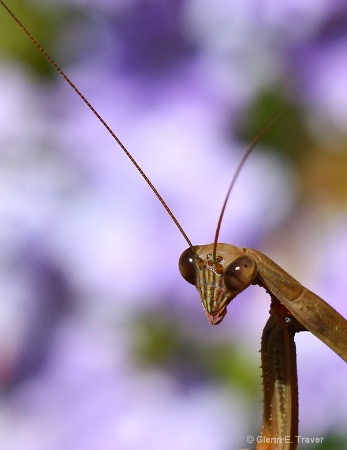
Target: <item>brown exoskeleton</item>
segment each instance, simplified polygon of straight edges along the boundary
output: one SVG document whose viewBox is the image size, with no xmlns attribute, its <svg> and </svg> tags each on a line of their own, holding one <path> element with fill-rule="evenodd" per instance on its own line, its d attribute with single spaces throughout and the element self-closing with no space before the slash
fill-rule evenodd
<svg viewBox="0 0 347 450">
<path fill-rule="evenodd" d="M 104 120 L 54 61 L 33 37 L 2 0 L 1 4 L 29 37 L 36 46 L 91 110 L 105 127 L 138 170 L 176 225 L 188 244 L 188 249 L 183 252 L 179 261 L 179 268 L 183 278 L 197 288 L 206 314 L 212 325 L 220 324 L 225 317 L 229 303 L 241 292 L 253 283 L 265 288 L 271 297 L 270 317 L 263 331 L 261 348 L 264 394 L 264 411 L 262 431 L 257 447 L 258 450 L 294 450 L 297 446 L 296 437 L 298 433 L 298 398 L 295 340 L 295 333 L 308 330 L 321 340 L 343 359 L 347 362 L 347 321 L 323 300 L 304 287 L 265 255 L 254 249 L 239 248 L 232 245 L 218 242 L 219 231 L 226 204 L 232 187 L 245 160 L 266 129 L 254 140 L 240 163 L 230 187 L 220 217 L 213 244 L 193 246 L 183 229 L 159 193 L 130 153 Z"/>
</svg>

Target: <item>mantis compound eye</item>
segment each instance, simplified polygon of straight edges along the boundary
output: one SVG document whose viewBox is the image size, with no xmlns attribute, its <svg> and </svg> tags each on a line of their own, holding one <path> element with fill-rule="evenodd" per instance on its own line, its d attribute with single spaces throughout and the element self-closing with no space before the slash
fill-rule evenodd
<svg viewBox="0 0 347 450">
<path fill-rule="evenodd" d="M 194 254 L 190 248 L 187 248 L 181 255 L 179 259 L 179 270 L 182 276 L 186 281 L 195 286 L 196 286 L 197 278 L 197 264 L 195 260 Z"/>
<path fill-rule="evenodd" d="M 242 291 L 251 284 L 255 277 L 257 270 L 256 265 L 253 259 L 246 255 L 239 257 L 228 265 L 225 270 L 223 278 L 225 287 L 230 293 L 237 294 Z"/>
</svg>

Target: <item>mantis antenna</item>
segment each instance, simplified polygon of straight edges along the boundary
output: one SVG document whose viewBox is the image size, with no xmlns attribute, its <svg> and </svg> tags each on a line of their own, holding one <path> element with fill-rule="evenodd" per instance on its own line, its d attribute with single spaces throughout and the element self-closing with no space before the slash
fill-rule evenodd
<svg viewBox="0 0 347 450">
<path fill-rule="evenodd" d="M 196 252 L 190 240 L 180 224 L 163 198 L 129 151 L 107 123 L 86 98 L 60 67 L 50 56 L 44 48 L 39 43 L 21 21 L 16 17 L 3 0 L 0 0 L 0 3 L 19 26 L 48 61 L 64 79 L 92 112 L 106 129 L 133 164 L 153 192 L 166 211 L 173 221 L 188 244 L 194 255 L 196 256 Z M 271 127 L 280 114 L 276 113 L 260 131 L 253 140 L 243 156 L 237 168 L 227 192 L 218 222 L 215 235 L 213 251 L 213 259 L 216 260 L 216 251 L 218 239 L 222 221 L 227 203 L 232 189 L 241 170 L 248 156 L 262 137 Z"/>
<path fill-rule="evenodd" d="M 216 262 L 216 252 L 219 235 L 222 221 L 230 194 L 240 173 L 242 168 L 248 157 L 254 148 L 261 139 L 269 130 L 277 120 L 281 114 L 281 112 L 276 112 L 269 120 L 261 129 L 252 141 L 251 143 L 242 157 L 238 165 L 227 192 L 217 224 L 214 241 L 213 250 L 213 261 Z"/>
<path fill-rule="evenodd" d="M 172 212 L 169 207 L 150 180 L 134 158 L 108 124 L 90 103 L 82 93 L 58 65 L 49 55 L 46 50 L 42 47 L 20 20 L 16 17 L 3 0 L 0 0 L 0 3 L 20 27 L 48 61 L 64 79 L 88 107 L 110 134 L 127 156 L 151 189 L 160 202 L 175 224 L 194 253 L 195 254 L 192 244 L 187 235 L 173 213 Z"/>
</svg>

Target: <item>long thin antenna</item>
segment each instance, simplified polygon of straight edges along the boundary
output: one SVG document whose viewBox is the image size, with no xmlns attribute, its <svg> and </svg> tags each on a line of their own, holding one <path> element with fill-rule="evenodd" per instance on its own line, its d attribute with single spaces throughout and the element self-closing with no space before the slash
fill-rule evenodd
<svg viewBox="0 0 347 450">
<path fill-rule="evenodd" d="M 216 251 L 220 230 L 222 221 L 225 211 L 226 207 L 231 191 L 234 186 L 238 176 L 239 175 L 244 164 L 250 154 L 254 148 L 261 139 L 269 130 L 277 120 L 281 114 L 281 112 L 276 112 L 269 120 L 261 129 L 252 141 L 250 145 L 247 149 L 238 165 L 231 182 L 226 195 L 219 218 L 217 225 L 214 241 L 213 254 L 213 260 L 216 261 Z"/>
<path fill-rule="evenodd" d="M 173 221 L 187 242 L 190 248 L 194 247 L 178 221 L 164 200 L 140 166 L 121 141 L 106 122 L 81 92 L 58 65 L 49 55 L 43 47 L 38 42 L 24 25 L 14 14 L 5 3 L 3 0 L 0 0 L 0 3 L 10 15 L 49 62 L 71 87 L 98 119 L 121 148 L 144 179 Z"/>
</svg>

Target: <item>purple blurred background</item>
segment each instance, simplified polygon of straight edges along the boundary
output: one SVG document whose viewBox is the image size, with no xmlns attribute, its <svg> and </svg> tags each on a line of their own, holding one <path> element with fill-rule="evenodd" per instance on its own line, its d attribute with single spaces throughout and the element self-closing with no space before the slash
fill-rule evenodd
<svg viewBox="0 0 347 450">
<path fill-rule="evenodd" d="M 50 69 L 27 38 L 0 7 L 0 386 L 0 450 L 229 450 L 249 448 L 245 437 L 259 434 L 262 416 L 259 341 L 268 315 L 269 298 L 262 289 L 253 286 L 231 303 L 223 324 L 211 328 L 203 312 L 197 292 L 180 277 L 176 262 L 187 244 L 143 180 L 112 139 L 64 81 Z M 287 1 L 120 0 L 8 1 L 13 10 L 61 66 L 125 144 L 174 212 L 193 244 L 212 243 L 218 217 L 228 185 L 241 156 L 255 134 L 279 108 L 284 114 L 250 157 L 231 196 L 222 227 L 220 241 L 261 250 L 347 318 L 347 4 L 341 0 Z M 347 369 L 338 356 L 308 332 L 297 335 L 300 408 L 300 436 L 325 438 L 325 446 L 304 445 L 298 448 L 340 449 L 347 445 Z"/>
</svg>

